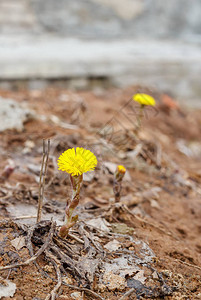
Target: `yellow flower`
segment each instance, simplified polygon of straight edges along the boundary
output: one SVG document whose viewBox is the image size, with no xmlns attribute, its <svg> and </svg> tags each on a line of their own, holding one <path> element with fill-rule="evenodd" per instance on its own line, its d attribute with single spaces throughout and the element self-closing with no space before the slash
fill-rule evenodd
<svg viewBox="0 0 201 300">
<path fill-rule="evenodd" d="M 155 106 L 155 102 L 154 98 L 149 95 L 141 93 L 137 93 L 139 94 L 135 94 L 133 97 L 133 100 L 141 104 L 142 106 L 147 105 Z"/>
<path fill-rule="evenodd" d="M 65 171 L 73 176 L 80 175 L 86 172 L 94 170 L 97 164 L 97 160 L 95 155 L 89 150 L 87 150 L 83 148 L 78 147 L 75 149 L 76 148 L 69 149 L 62 153 L 58 159 L 58 164 L 59 170 Z"/>
<path fill-rule="evenodd" d="M 118 165 L 117 169 L 119 173 L 125 174 L 126 170 L 126 168 L 122 165 Z"/>
</svg>

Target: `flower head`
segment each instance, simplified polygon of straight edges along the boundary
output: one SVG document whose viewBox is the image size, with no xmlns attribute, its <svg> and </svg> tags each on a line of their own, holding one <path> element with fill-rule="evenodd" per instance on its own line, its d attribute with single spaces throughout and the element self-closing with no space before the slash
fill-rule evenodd
<svg viewBox="0 0 201 300">
<path fill-rule="evenodd" d="M 119 173 L 125 174 L 126 170 L 126 168 L 122 165 L 118 165 L 117 169 Z"/>
<path fill-rule="evenodd" d="M 137 93 L 139 94 L 135 94 L 133 97 L 133 100 L 139 103 L 143 106 L 146 105 L 155 106 L 155 101 L 153 97 L 149 95 L 141 93 Z"/>
<path fill-rule="evenodd" d="M 118 165 L 116 169 L 116 172 L 114 173 L 114 177 L 117 182 L 121 182 L 126 172 L 126 168 L 122 165 Z"/>
<path fill-rule="evenodd" d="M 75 149 L 76 148 L 69 149 L 62 153 L 58 159 L 58 169 L 64 171 L 65 171 L 73 176 L 81 175 L 82 174 L 86 172 L 94 170 L 97 164 L 97 160 L 95 155 L 89 150 L 87 150 L 83 148 L 78 147 Z"/>
</svg>

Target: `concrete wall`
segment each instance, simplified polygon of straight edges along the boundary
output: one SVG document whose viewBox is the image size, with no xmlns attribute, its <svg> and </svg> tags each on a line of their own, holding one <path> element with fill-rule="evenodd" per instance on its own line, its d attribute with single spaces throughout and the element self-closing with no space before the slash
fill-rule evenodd
<svg viewBox="0 0 201 300">
<path fill-rule="evenodd" d="M 169 1 L 158 0 L 75 0 L 0 0 L 0 33 L 9 34 L 17 34 L 21 33 L 36 34 L 40 34 L 49 33 L 67 37 L 96 38 L 96 39 L 105 38 L 137 38 L 141 37 L 146 38 L 162 38 L 196 40 L 201 40 L 201 0 L 167 0 Z"/>
<path fill-rule="evenodd" d="M 119 86 L 124 86 L 132 84 L 138 84 L 149 85 L 165 91 L 169 91 L 177 97 L 190 103 L 201 104 L 201 87 L 200 83 L 201 69 L 201 0 L 75 0 L 0 0 L 0 81 L 10 80 L 67 79 L 75 78 L 83 86 L 83 79 L 102 77 Z"/>
</svg>

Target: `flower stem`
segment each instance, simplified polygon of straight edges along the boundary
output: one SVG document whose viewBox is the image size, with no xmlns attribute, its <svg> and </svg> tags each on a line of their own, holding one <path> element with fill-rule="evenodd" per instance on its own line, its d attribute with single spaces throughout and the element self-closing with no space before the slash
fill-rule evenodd
<svg viewBox="0 0 201 300">
<path fill-rule="evenodd" d="M 71 201 L 67 201 L 67 204 L 65 210 L 65 223 L 60 229 L 59 235 L 64 238 L 68 235 L 69 230 L 76 222 L 78 218 L 78 216 L 72 216 L 73 213 L 75 208 L 76 208 L 79 203 L 80 194 L 80 190 L 82 183 L 83 175 L 78 175 L 74 176 L 70 175 L 70 178 L 73 191 Z"/>
<path fill-rule="evenodd" d="M 115 203 L 120 202 L 121 195 L 122 183 L 123 178 L 125 174 L 126 170 L 123 166 L 118 166 L 114 175 L 113 188 L 114 195 L 115 197 Z"/>
<path fill-rule="evenodd" d="M 142 124 L 143 114 L 144 106 L 142 103 L 140 106 L 140 110 L 138 118 L 137 130 L 139 130 L 141 128 Z"/>
</svg>

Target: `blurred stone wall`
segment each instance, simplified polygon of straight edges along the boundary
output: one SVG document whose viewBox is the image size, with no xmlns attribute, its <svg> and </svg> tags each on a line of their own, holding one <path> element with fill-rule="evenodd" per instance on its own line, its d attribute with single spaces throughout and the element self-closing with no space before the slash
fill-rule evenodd
<svg viewBox="0 0 201 300">
<path fill-rule="evenodd" d="M 0 34 L 41 34 L 48 33 L 68 37 L 91 38 L 95 39 L 128 38 L 156 38 L 194 40 L 201 40 L 201 0 L 170 0 L 166 1 L 160 0 L 61 0 L 0 0 Z"/>
<path fill-rule="evenodd" d="M 5 86 L 16 80 L 32 82 L 30 88 L 38 88 L 42 81 L 61 80 L 67 80 L 77 88 L 92 88 L 91 81 L 99 79 L 107 85 L 111 84 L 119 87 L 138 84 L 148 86 L 171 93 L 179 99 L 191 105 L 201 105 L 201 53 L 200 49 L 201 37 L 201 0 L 61 0 L 0 0 L 0 87 Z"/>
</svg>

